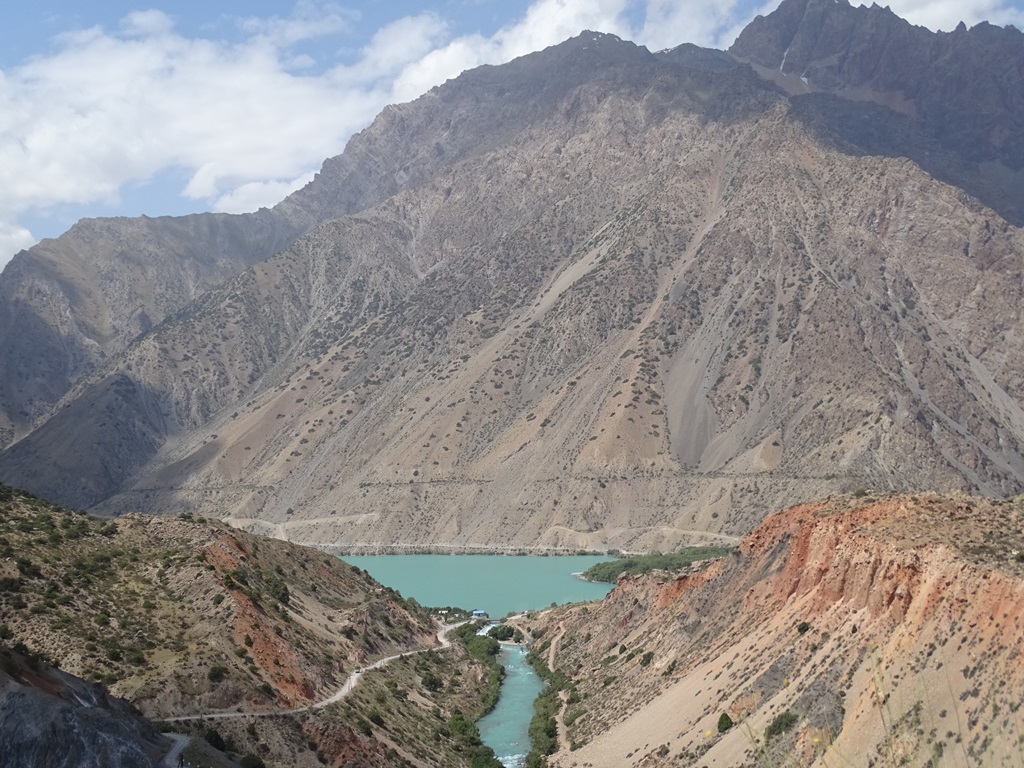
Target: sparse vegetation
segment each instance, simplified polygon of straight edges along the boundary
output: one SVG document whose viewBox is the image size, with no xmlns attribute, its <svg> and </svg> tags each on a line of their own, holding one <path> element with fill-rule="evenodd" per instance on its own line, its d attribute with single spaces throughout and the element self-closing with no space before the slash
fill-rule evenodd
<svg viewBox="0 0 1024 768">
<path fill-rule="evenodd" d="M 366 734 L 383 733 L 390 739 L 398 740 L 425 765 L 479 765 L 488 768 L 498 768 L 493 752 L 481 742 L 474 720 L 484 712 L 489 698 L 488 690 L 477 682 L 480 676 L 489 675 L 483 661 L 471 658 L 462 642 L 456 642 L 451 649 L 411 655 L 392 663 L 383 669 L 368 672 L 354 692 L 343 704 L 329 708 L 328 716 L 344 715 L 354 717 L 354 727 Z"/>
<path fill-rule="evenodd" d="M 168 692 L 179 714 L 203 711 L 201 699 L 214 688 L 229 712 L 252 703 L 294 702 L 294 690 L 279 691 L 280 682 L 312 680 L 311 692 L 344 679 L 355 658 L 374 658 L 418 647 L 434 629 L 424 609 L 372 581 L 366 574 L 320 552 L 260 539 L 193 516 L 149 519 L 129 515 L 118 519 L 114 527 L 0 485 L 0 554 L 11 559 L 6 571 L 0 557 L 0 578 L 7 578 L 0 596 L 0 633 L 32 661 L 50 656 L 67 663 L 69 672 L 128 692 L 143 711 L 161 713 Z M 418 690 L 417 700 L 457 701 L 469 712 L 483 711 L 497 691 L 462 680 L 460 671 L 434 653 L 416 654 L 401 684 L 379 689 L 387 700 L 363 700 L 362 689 L 375 690 L 368 682 L 333 715 L 354 728 L 400 728 L 427 734 L 435 719 L 430 709 L 410 701 L 413 688 Z M 216 731 L 229 749 L 287 765 L 292 757 L 275 751 L 304 737 L 284 720 L 268 719 L 259 725 L 283 736 L 267 754 L 257 748 L 262 740 L 244 729 L 244 721 L 218 720 Z M 450 740 L 437 742 L 424 735 L 425 762 L 455 765 L 468 753 Z M 475 651 L 486 656 L 497 643 L 489 637 L 471 641 Z M 476 669 L 462 650 L 458 665 Z M 197 722 L 192 733 L 206 735 Z M 485 759 L 490 750 L 474 747 Z M 330 717 L 327 711 L 310 717 Z"/>
<path fill-rule="evenodd" d="M 535 647 L 527 656 L 527 661 L 546 685 L 534 703 L 534 713 L 529 726 L 531 749 L 527 756 L 525 765 L 529 768 L 542 768 L 546 763 L 545 757 L 555 752 L 558 747 L 558 735 L 557 716 L 562 706 L 560 691 L 569 690 L 569 703 L 575 703 L 580 700 L 572 681 L 559 669 L 551 670 L 546 664 L 543 650 Z"/>
</svg>

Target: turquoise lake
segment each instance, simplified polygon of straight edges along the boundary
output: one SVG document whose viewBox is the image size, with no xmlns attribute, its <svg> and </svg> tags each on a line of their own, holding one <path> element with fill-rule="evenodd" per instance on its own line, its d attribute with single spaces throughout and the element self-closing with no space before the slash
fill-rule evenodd
<svg viewBox="0 0 1024 768">
<path fill-rule="evenodd" d="M 601 556 L 548 556 L 458 555 L 380 555 L 376 556 L 344 556 L 343 560 L 368 572 L 373 578 L 428 607 L 457 606 L 468 610 L 483 609 L 493 618 L 501 618 L 512 612 L 545 608 L 553 602 L 560 604 L 602 599 L 612 585 L 585 582 L 571 575 L 584 571 L 593 564 L 614 559 Z"/>
<path fill-rule="evenodd" d="M 345 556 L 345 561 L 368 572 L 373 578 L 428 607 L 452 606 L 486 610 L 493 619 L 512 613 L 546 608 L 553 602 L 559 604 L 602 599 L 612 585 L 585 582 L 572 575 L 613 558 L 598 556 L 409 555 L 383 555 L 379 556 Z M 500 659 L 506 671 L 497 707 L 477 723 L 482 739 L 508 768 L 522 767 L 529 748 L 528 726 L 533 714 L 533 702 L 544 686 L 525 661 L 526 649 L 505 646 Z"/>
</svg>

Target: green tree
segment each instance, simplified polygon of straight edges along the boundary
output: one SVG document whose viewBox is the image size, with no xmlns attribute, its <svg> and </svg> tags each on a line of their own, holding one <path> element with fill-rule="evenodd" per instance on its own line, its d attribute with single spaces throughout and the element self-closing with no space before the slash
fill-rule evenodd
<svg viewBox="0 0 1024 768">
<path fill-rule="evenodd" d="M 421 677 L 421 681 L 424 688 L 431 691 L 436 691 L 440 690 L 443 684 L 442 680 L 436 675 L 429 671 L 425 671 Z"/>
<path fill-rule="evenodd" d="M 221 665 L 213 665 L 208 672 L 208 678 L 210 682 L 218 683 L 225 679 L 228 672 L 227 668 Z"/>
<path fill-rule="evenodd" d="M 796 714 L 789 710 L 786 710 L 775 717 L 765 730 L 765 740 L 768 741 L 790 730 L 798 722 L 799 718 Z"/>
</svg>

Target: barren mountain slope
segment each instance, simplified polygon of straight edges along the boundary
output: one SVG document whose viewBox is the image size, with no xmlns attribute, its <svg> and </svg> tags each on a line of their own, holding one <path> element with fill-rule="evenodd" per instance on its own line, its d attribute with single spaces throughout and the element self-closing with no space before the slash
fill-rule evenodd
<svg viewBox="0 0 1024 768">
<path fill-rule="evenodd" d="M 376 206 L 322 225 L 285 251 L 230 280 L 136 341 L 121 357 L 73 389 L 50 420 L 0 456 L 0 476 L 38 492 L 103 511 L 200 511 L 294 540 L 327 544 L 665 548 L 709 533 L 744 534 L 773 507 L 857 487 L 969 489 L 997 495 L 1020 491 L 1023 476 L 1021 277 L 1024 236 L 996 213 L 893 149 L 938 147 L 932 162 L 965 163 L 927 131 L 928 125 L 878 105 L 831 101 L 828 93 L 790 98 L 724 54 L 687 47 L 656 56 L 611 36 L 588 34 L 508 64 L 474 70 L 404 107 L 386 110 L 359 146 L 405 146 L 417 158 L 440 128 L 457 158 Z"/>
<path fill-rule="evenodd" d="M 284 247 L 312 225 L 309 215 L 283 205 L 277 210 L 239 216 L 216 214 L 155 218 L 82 220 L 58 239 L 47 240 L 17 255 L 0 276 L 0 408 L 0 445 L 7 445 L 30 430 L 75 383 L 144 332 L 221 281 Z"/>
<path fill-rule="evenodd" d="M 906 764 L 993 765 L 1019 759 L 1022 622 L 1024 504 L 928 495 L 873 500 L 843 497 L 774 514 L 742 541 L 737 553 L 688 574 L 625 578 L 602 603 L 553 610 L 541 622 L 545 644 L 557 641 L 555 662 L 571 679 L 567 739 L 577 747 L 560 752 L 550 761 L 556 766 L 668 766 L 753 764 L 891 766 Z M 723 712 L 733 723 L 718 727 Z"/>
<path fill-rule="evenodd" d="M 40 423 L 66 391 L 137 337 L 229 277 L 283 249 L 319 223 L 375 205 L 403 189 L 423 182 L 461 157 L 518 130 L 551 109 L 555 95 L 590 75 L 591 69 L 568 67 L 546 77 L 544 87 L 534 90 L 527 105 L 522 91 L 503 89 L 486 67 L 441 90 L 436 89 L 419 101 L 424 108 L 410 110 L 406 104 L 386 108 L 372 128 L 351 138 L 344 154 L 327 160 L 313 181 L 271 209 L 243 215 L 205 214 L 176 217 L 107 218 L 81 221 L 59 238 L 48 240 L 16 256 L 0 277 L 0 447 L 5 447 Z M 615 67 L 614 59 L 597 62 L 597 69 Z M 547 69 L 545 62 L 535 60 L 529 67 Z"/>
</svg>

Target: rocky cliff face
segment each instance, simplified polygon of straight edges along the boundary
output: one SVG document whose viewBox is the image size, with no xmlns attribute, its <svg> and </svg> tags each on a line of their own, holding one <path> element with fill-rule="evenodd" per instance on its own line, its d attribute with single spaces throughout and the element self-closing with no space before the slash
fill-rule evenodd
<svg viewBox="0 0 1024 768">
<path fill-rule="evenodd" d="M 825 90 L 790 96 L 729 54 L 685 47 L 656 55 L 611 36 L 588 33 L 543 52 L 465 74 L 408 105 L 388 109 L 296 199 L 320 216 L 333 215 L 304 199 L 318 189 L 351 189 L 354 212 L 323 223 L 285 250 L 226 281 L 160 323 L 71 389 L 49 419 L 0 456 L 0 477 L 54 498 L 107 511 L 207 511 L 273 535 L 322 544 L 666 548 L 705 534 L 735 536 L 750 530 L 770 508 L 859 487 L 963 489 L 1004 496 L 1024 484 L 1024 334 L 1019 313 L 1024 235 L 1001 214 L 1017 203 L 998 183 L 973 198 L 966 182 L 991 176 L 960 147 L 935 133 L 935 119 Z M 812 34 L 803 17 L 831 10 L 790 2 L 756 25 L 735 52 L 770 61 L 768 40 Z M 845 37 L 813 27 L 835 46 L 873 38 L 851 21 Z M 904 24 L 872 10 L 871 22 L 902 30 Z"/>
<path fill-rule="evenodd" d="M 61 766 L 67 768 L 85 768 L 100 765 L 116 768 L 139 768 L 158 765 L 157 758 L 164 750 L 162 739 L 142 716 L 125 701 L 110 696 L 100 685 L 91 684 L 0 646 L 0 657 L 5 665 L 0 671 L 0 752 L 4 766 Z"/>
<path fill-rule="evenodd" d="M 839 761 L 855 765 L 916 763 L 939 757 L 955 765 L 998 762 L 1019 753 L 1018 692 L 1024 669 L 1020 662 L 1024 575 L 1018 554 L 1024 550 L 1022 502 L 995 503 L 966 497 L 949 499 L 929 495 L 860 501 L 847 498 L 793 508 L 772 516 L 743 540 L 736 554 L 689 575 L 624 579 L 602 604 L 555 611 L 548 617 L 546 639 L 557 638 L 556 664 L 574 680 L 577 696 L 568 711 L 568 738 L 578 748 L 559 753 L 552 762 L 558 766 L 703 765 L 763 761 L 829 765 Z M 787 728 L 773 735 L 768 727 L 787 711 Z M 718 730 L 723 712 L 735 723 L 729 730 Z"/>
</svg>

